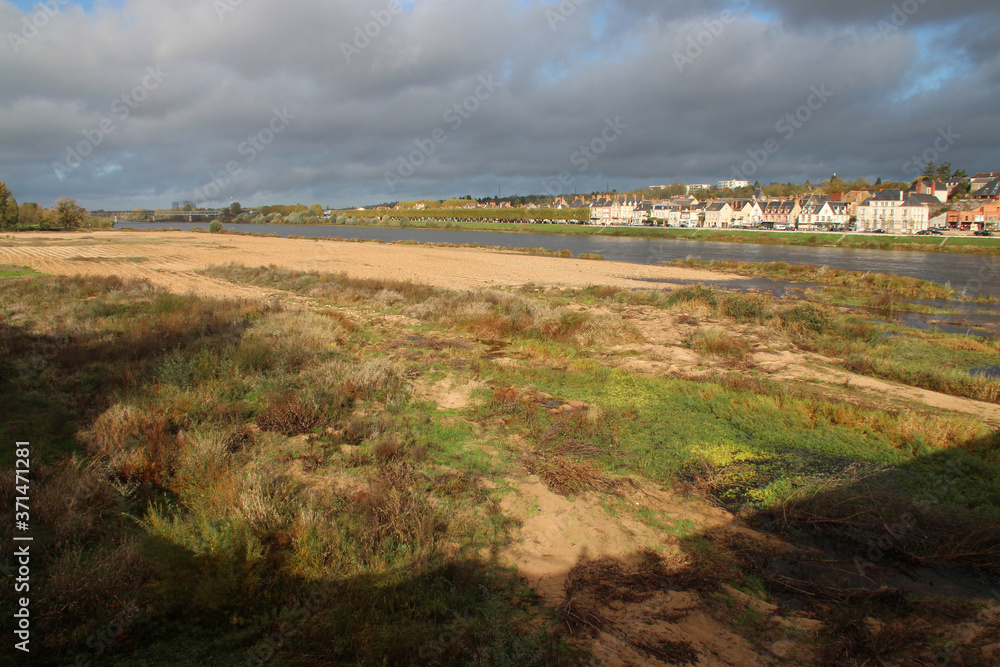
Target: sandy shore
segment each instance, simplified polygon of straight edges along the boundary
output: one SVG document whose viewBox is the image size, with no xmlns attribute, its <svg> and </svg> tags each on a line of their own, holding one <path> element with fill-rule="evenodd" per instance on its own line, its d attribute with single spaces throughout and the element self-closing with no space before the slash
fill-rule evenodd
<svg viewBox="0 0 1000 667">
<path fill-rule="evenodd" d="M 517 286 L 529 283 L 548 286 L 577 287 L 600 284 L 631 288 L 662 287 L 646 281 L 724 280 L 735 276 L 685 268 L 532 256 L 490 250 L 305 239 L 290 239 L 184 232 L 132 232 L 108 231 L 83 233 L 19 233 L 0 236 L 0 264 L 25 265 L 41 272 L 62 275 L 119 275 L 123 277 L 144 278 L 171 291 L 216 296 L 252 296 L 268 293 L 200 276 L 195 272 L 209 266 L 232 263 L 248 266 L 276 266 L 288 269 L 337 273 L 344 272 L 353 277 L 407 280 L 450 289 L 470 289 L 494 286 Z"/>
</svg>

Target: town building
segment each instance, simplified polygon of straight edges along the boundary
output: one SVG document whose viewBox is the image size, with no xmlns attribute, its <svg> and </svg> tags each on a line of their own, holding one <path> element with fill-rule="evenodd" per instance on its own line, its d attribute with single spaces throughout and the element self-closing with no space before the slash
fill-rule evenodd
<svg viewBox="0 0 1000 667">
<path fill-rule="evenodd" d="M 983 230 L 998 231 L 998 222 L 1000 222 L 1000 203 L 990 203 L 969 211 L 954 211 L 948 212 L 946 220 L 949 227 L 954 229 L 978 231 Z"/>
<path fill-rule="evenodd" d="M 915 196 L 909 196 L 899 189 L 887 189 L 880 192 L 857 207 L 857 228 L 862 231 L 883 231 L 889 233 L 906 234 L 929 229 L 929 207 Z"/>
</svg>

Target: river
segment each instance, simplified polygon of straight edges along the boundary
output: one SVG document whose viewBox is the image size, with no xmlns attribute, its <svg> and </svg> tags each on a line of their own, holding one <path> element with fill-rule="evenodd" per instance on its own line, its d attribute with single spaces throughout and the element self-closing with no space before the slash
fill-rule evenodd
<svg viewBox="0 0 1000 667">
<path fill-rule="evenodd" d="M 511 247 L 536 247 L 554 250 L 567 249 L 575 254 L 596 253 L 611 261 L 656 265 L 679 259 L 728 260 L 752 262 L 784 261 L 793 264 L 807 264 L 848 270 L 880 272 L 911 276 L 942 284 L 947 284 L 970 297 L 989 294 L 1000 297 L 1000 257 L 992 255 L 891 250 L 878 250 L 825 247 L 809 247 L 599 236 L 465 231 L 448 229 L 384 228 L 329 225 L 278 225 L 228 224 L 226 230 L 290 236 L 367 239 L 386 241 L 414 241 Z M 117 226 L 142 230 L 167 228 L 192 229 L 207 229 L 209 224 L 172 222 L 140 223 L 123 222 Z"/>
</svg>

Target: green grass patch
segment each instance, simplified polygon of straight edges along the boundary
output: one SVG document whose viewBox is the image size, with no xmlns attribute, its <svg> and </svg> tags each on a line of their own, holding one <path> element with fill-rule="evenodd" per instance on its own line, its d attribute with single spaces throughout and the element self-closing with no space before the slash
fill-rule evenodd
<svg viewBox="0 0 1000 667">
<path fill-rule="evenodd" d="M 33 275 L 37 275 L 39 273 L 29 267 L 9 265 L 0 265 L 0 277 L 10 278 L 11 277 L 19 277 Z"/>
</svg>

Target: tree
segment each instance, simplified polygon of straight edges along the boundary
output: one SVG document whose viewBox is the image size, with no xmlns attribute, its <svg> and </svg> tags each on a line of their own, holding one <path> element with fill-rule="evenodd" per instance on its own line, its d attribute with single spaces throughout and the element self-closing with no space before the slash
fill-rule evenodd
<svg viewBox="0 0 1000 667">
<path fill-rule="evenodd" d="M 57 200 L 56 215 L 56 221 L 59 226 L 68 229 L 78 228 L 83 227 L 87 220 L 88 216 L 88 212 L 77 204 L 75 199 L 67 197 L 62 197 Z"/>
<path fill-rule="evenodd" d="M 25 202 L 19 206 L 19 224 L 28 227 L 35 227 L 40 225 L 42 221 L 44 212 L 38 203 Z"/>
<path fill-rule="evenodd" d="M 222 209 L 217 219 L 223 223 L 229 223 L 233 221 L 233 219 L 241 213 L 241 205 L 237 202 L 233 202 L 230 206 Z"/>
<path fill-rule="evenodd" d="M 18 224 L 19 216 L 19 212 L 17 203 L 11 192 L 4 182 L 0 182 L 0 229 L 12 229 Z"/>
</svg>

